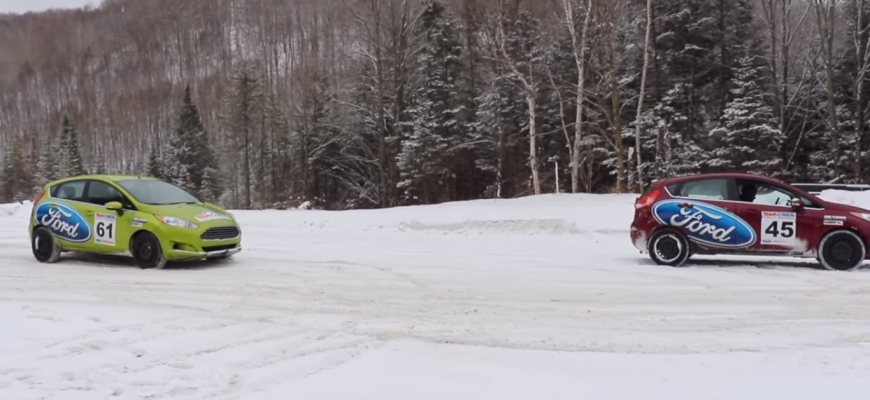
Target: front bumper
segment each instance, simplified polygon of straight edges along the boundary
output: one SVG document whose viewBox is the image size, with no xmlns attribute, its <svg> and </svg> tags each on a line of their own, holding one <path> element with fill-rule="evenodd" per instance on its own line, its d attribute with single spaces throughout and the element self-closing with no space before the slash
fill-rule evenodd
<svg viewBox="0 0 870 400">
<path fill-rule="evenodd" d="M 240 245 L 231 249 L 205 252 L 207 251 L 174 250 L 167 252 L 167 259 L 175 261 L 193 260 L 219 258 L 230 257 L 242 251 L 242 247 Z"/>
</svg>

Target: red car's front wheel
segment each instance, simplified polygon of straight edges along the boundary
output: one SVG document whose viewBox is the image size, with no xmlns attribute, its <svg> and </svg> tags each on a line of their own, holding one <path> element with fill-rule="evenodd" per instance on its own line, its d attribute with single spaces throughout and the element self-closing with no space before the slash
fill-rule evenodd
<svg viewBox="0 0 870 400">
<path fill-rule="evenodd" d="M 866 255 L 866 248 L 862 239 L 856 233 L 846 230 L 837 230 L 825 235 L 821 241 L 819 246 L 818 257 L 819 262 L 827 269 L 832 270 L 847 271 L 856 269 L 860 267 L 865 259 Z"/>
</svg>

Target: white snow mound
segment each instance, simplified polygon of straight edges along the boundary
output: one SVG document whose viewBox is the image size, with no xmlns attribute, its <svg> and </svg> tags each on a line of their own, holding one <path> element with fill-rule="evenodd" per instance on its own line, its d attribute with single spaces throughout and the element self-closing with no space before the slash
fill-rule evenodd
<svg viewBox="0 0 870 400">
<path fill-rule="evenodd" d="M 683 269 L 658 266 L 636 251 L 628 236 L 635 195 L 576 195 L 562 194 L 507 200 L 487 200 L 365 211 L 234 211 L 243 229 L 243 252 L 230 261 L 171 264 L 165 270 L 141 270 L 125 259 L 66 256 L 56 265 L 35 262 L 25 230 L 29 205 L 1 206 L 0 210 L 0 399 L 31 400 L 103 399 L 244 400 L 310 399 L 521 400 L 532 399 L 668 400 L 727 399 L 865 399 L 870 373 L 870 272 L 837 273 L 820 270 L 813 260 L 693 256 Z"/>
<path fill-rule="evenodd" d="M 870 191 L 855 191 L 833 190 L 824 190 L 819 195 L 819 197 L 825 200 L 854 206 L 869 210 L 870 210 Z"/>
</svg>

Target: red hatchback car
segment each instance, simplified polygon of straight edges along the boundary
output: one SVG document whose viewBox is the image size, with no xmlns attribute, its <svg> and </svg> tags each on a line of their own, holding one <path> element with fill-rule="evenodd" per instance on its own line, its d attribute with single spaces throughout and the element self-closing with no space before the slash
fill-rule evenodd
<svg viewBox="0 0 870 400">
<path fill-rule="evenodd" d="M 870 211 L 847 205 L 825 201 L 802 190 L 777 180 L 750 174 L 702 174 L 658 181 L 636 201 L 634 221 L 631 226 L 631 240 L 642 253 L 648 253 L 654 262 L 661 265 L 680 266 L 693 254 L 717 255 L 722 254 L 740 255 L 785 256 L 815 258 L 826 268 L 832 270 L 852 270 L 860 267 L 867 256 L 867 240 L 870 236 Z"/>
</svg>

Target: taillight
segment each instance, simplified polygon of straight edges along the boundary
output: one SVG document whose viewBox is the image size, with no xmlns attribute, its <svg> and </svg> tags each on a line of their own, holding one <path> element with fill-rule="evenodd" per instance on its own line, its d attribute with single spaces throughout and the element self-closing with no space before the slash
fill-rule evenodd
<svg viewBox="0 0 870 400">
<path fill-rule="evenodd" d="M 45 191 L 43 191 L 34 201 L 34 205 L 39 203 L 45 196 Z"/>
<path fill-rule="evenodd" d="M 661 194 L 661 190 L 654 190 L 639 198 L 635 205 L 637 209 L 652 206 L 656 201 Z"/>
</svg>

